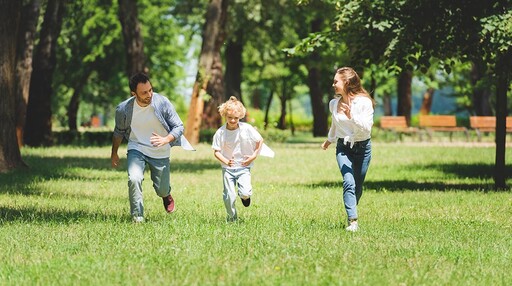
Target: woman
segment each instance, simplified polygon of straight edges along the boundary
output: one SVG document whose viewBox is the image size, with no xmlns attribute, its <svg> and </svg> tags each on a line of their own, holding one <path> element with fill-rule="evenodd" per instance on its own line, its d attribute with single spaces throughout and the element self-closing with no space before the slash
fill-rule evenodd
<svg viewBox="0 0 512 286">
<path fill-rule="evenodd" d="M 357 73 L 352 68 L 346 67 L 338 69 L 334 77 L 333 85 L 336 97 L 329 102 L 329 109 L 332 114 L 332 121 L 327 140 L 321 145 L 325 151 L 331 143 L 337 141 L 336 150 L 336 159 L 341 173 L 343 177 L 343 199 L 348 219 L 347 231 L 356 232 L 359 228 L 358 221 L 357 205 L 361 197 L 363 188 L 363 184 L 369 165 L 371 158 L 371 129 L 373 125 L 374 102 L 367 91 L 362 87 L 360 79 Z"/>
</svg>

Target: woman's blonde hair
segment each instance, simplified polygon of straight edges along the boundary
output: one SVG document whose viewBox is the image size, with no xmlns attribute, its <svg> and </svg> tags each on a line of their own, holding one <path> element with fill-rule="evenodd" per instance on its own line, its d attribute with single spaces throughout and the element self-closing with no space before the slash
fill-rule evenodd
<svg viewBox="0 0 512 286">
<path fill-rule="evenodd" d="M 237 112 L 239 116 L 239 119 L 244 118 L 246 114 L 246 109 L 242 103 L 235 96 L 231 96 L 227 101 L 219 106 L 218 109 L 219 112 L 222 117 L 225 117 L 227 113 L 229 110 Z"/>
<path fill-rule="evenodd" d="M 355 71 L 355 70 L 349 67 L 342 67 L 335 72 L 340 75 L 343 82 L 345 86 L 345 90 L 349 96 L 363 95 L 371 99 L 374 106 L 375 105 L 375 101 L 370 95 L 364 88 L 361 83 L 360 77 Z"/>
</svg>

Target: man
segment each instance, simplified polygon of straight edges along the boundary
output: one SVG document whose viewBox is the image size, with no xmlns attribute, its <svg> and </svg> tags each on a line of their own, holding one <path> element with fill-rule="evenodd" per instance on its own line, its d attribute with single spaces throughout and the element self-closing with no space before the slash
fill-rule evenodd
<svg viewBox="0 0 512 286">
<path fill-rule="evenodd" d="M 162 198 L 165 210 L 169 213 L 175 212 L 175 202 L 170 193 L 171 189 L 170 182 L 170 148 L 177 145 L 181 145 L 181 138 L 184 128 L 181 120 L 174 107 L 166 97 L 154 92 L 148 76 L 142 73 L 138 73 L 131 78 L 129 82 L 132 97 L 119 104 L 116 109 L 115 124 L 113 135 L 111 157 L 111 163 L 114 168 L 119 165 L 118 149 L 123 139 L 127 139 L 127 158 L 128 184 L 130 207 L 130 212 L 134 222 L 144 222 L 144 212 L 142 192 L 142 182 L 144 178 L 144 170 L 147 164 L 151 173 L 151 177 L 156 194 Z"/>
</svg>

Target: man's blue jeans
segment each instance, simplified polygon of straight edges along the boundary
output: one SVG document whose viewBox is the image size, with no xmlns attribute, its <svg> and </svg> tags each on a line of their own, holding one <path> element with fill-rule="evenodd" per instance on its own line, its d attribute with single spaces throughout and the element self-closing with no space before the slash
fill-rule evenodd
<svg viewBox="0 0 512 286">
<path fill-rule="evenodd" d="M 127 158 L 128 184 L 130 207 L 130 212 L 133 217 L 144 217 L 144 211 L 142 191 L 142 183 L 144 179 L 144 171 L 146 164 L 149 165 L 153 187 L 157 195 L 161 197 L 165 197 L 169 196 L 171 190 L 170 183 L 170 159 L 168 158 L 157 159 L 149 157 L 136 150 L 128 150 Z"/>
<path fill-rule="evenodd" d="M 350 148 L 350 143 L 344 144 L 343 139 L 339 139 L 336 148 L 336 159 L 343 178 L 343 199 L 347 215 L 349 220 L 358 218 L 357 205 L 362 195 L 363 188 L 363 184 L 371 159 L 371 139 L 354 143 L 353 148 Z"/>
</svg>

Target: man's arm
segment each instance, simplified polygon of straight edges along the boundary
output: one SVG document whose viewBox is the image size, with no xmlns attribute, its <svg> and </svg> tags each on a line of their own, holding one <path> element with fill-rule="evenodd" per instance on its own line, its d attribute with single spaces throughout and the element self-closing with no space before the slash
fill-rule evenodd
<svg viewBox="0 0 512 286">
<path fill-rule="evenodd" d="M 124 137 L 121 137 L 113 136 L 112 140 L 111 159 L 111 163 L 112 167 L 116 168 L 118 166 L 119 162 L 118 149 L 122 142 L 123 138 Z"/>
</svg>

